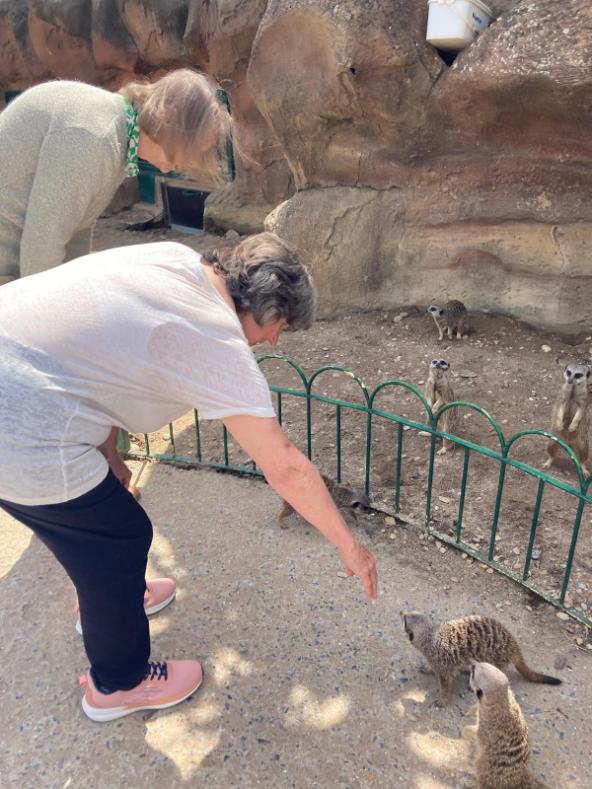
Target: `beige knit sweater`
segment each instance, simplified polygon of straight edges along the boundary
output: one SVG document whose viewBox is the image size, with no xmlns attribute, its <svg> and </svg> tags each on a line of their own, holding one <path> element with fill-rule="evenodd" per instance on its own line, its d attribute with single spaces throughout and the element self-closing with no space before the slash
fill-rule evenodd
<svg viewBox="0 0 592 789">
<path fill-rule="evenodd" d="M 14 100 L 0 114 L 0 276 L 23 276 L 54 267 L 64 261 L 66 245 L 77 232 L 92 225 L 108 204 L 124 178 L 128 142 L 123 97 L 99 88 L 78 82 L 54 81 L 30 88 Z"/>
</svg>

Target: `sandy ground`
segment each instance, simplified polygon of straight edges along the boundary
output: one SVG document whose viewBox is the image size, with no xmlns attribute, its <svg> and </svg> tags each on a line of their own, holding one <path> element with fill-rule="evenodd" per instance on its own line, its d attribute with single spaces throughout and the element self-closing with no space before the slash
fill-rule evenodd
<svg viewBox="0 0 592 789">
<path fill-rule="evenodd" d="M 82 714 L 77 676 L 87 666 L 82 644 L 74 629 L 74 591 L 46 549 L 21 526 L 0 512 L 1 661 L 0 675 L 2 750 L 0 784 L 8 789 L 71 787 L 110 789 L 117 786 L 317 787 L 372 787 L 438 789 L 472 786 L 472 747 L 460 738 L 460 731 L 470 720 L 461 716 L 473 702 L 464 678 L 457 679 L 450 708 L 437 709 L 435 679 L 420 672 L 421 658 L 405 638 L 399 618 L 400 609 L 435 610 L 446 617 L 471 612 L 492 613 L 496 600 L 504 603 L 495 613 L 515 632 L 532 664 L 563 677 L 560 687 L 536 686 L 508 671 L 529 726 L 534 749 L 531 769 L 554 789 L 592 786 L 588 736 L 592 703 L 592 655 L 577 647 L 551 608 L 543 604 L 533 617 L 524 591 L 449 550 L 445 553 L 411 527 L 389 526 L 382 515 L 370 516 L 355 527 L 359 537 L 376 553 L 380 575 L 380 597 L 374 605 L 365 600 L 357 579 L 343 579 L 336 551 L 295 515 L 286 530 L 276 527 L 277 497 L 263 482 L 202 470 L 185 471 L 160 464 L 146 464 L 140 476 L 143 501 L 156 529 L 148 575 L 173 575 L 180 586 L 176 603 L 151 620 L 154 659 L 198 657 L 204 662 L 206 681 L 194 697 L 168 712 L 139 714 L 108 724 L 92 723 Z M 141 464 L 132 464 L 137 478 Z"/>
</svg>

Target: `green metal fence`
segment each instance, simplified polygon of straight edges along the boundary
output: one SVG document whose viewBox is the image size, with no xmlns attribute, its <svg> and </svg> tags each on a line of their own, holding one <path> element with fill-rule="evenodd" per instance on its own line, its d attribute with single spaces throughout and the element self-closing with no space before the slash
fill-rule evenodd
<svg viewBox="0 0 592 789">
<path fill-rule="evenodd" d="M 296 362 L 280 354 L 268 354 L 259 358 L 260 365 L 272 359 L 287 365 L 298 382 L 296 388 L 269 386 L 275 394 L 278 419 L 283 424 L 286 399 L 293 398 L 302 406 L 306 429 L 306 450 L 308 457 L 316 461 L 321 459 L 313 456 L 313 414 L 316 403 L 334 408 L 335 426 L 334 456 L 334 475 L 338 482 L 342 480 L 343 462 L 342 422 L 347 412 L 360 414 L 365 426 L 359 441 L 364 443 L 363 484 L 368 495 L 373 495 L 373 435 L 379 423 L 393 425 L 397 441 L 393 449 L 394 479 L 389 510 L 396 514 L 402 511 L 402 476 L 405 455 L 404 450 L 409 430 L 428 436 L 429 442 L 422 520 L 426 530 L 438 540 L 457 549 L 525 587 L 588 627 L 592 627 L 592 619 L 586 613 L 566 604 L 585 508 L 592 505 L 591 478 L 586 479 L 574 451 L 561 440 L 543 430 L 525 429 L 506 439 L 498 422 L 486 411 L 473 403 L 461 401 L 446 405 L 434 414 L 422 393 L 415 385 L 399 380 L 390 380 L 380 383 L 370 392 L 359 377 L 344 367 L 333 365 L 322 366 L 308 377 Z M 533 554 L 544 494 L 547 488 L 561 491 L 575 507 L 575 517 L 565 556 L 557 553 L 555 567 L 561 570 L 560 589 L 557 595 L 550 594 L 531 579 Z M 498 528 L 508 469 L 513 469 L 523 478 L 533 478 L 536 483 L 529 533 L 521 572 L 496 559 Z M 479 550 L 463 539 L 470 467 L 475 455 L 485 457 L 497 464 L 497 486 L 494 505 L 490 517 L 488 544 L 485 550 Z M 231 462 L 228 431 L 222 426 L 219 437 L 221 459 L 214 460 L 206 456 L 202 446 L 203 428 L 195 411 L 192 426 L 195 448 L 188 454 L 177 451 L 174 425 L 169 425 L 171 452 L 153 452 L 148 435 L 144 435 L 144 448 L 133 451 L 125 435 L 119 447 L 132 458 L 151 458 L 186 466 L 203 466 L 261 476 L 253 461 Z M 433 519 L 433 493 L 437 439 L 446 438 L 456 446 L 462 466 L 456 515 L 452 522 L 452 533 L 446 534 Z M 524 438 L 536 438 L 556 441 L 573 464 L 574 483 L 564 481 L 513 457 L 512 452 Z M 466 409 L 479 414 L 487 421 L 498 445 L 493 449 L 437 429 L 443 414 L 450 408 Z M 380 400 L 387 391 L 411 394 L 425 413 L 425 421 L 415 420 L 380 408 Z M 359 404 L 318 392 L 319 381 L 328 374 L 345 377 L 359 388 Z"/>
</svg>

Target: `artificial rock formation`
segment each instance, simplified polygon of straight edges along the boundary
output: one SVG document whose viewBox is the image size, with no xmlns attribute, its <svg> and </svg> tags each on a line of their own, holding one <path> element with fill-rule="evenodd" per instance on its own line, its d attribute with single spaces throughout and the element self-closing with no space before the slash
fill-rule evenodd
<svg viewBox="0 0 592 789">
<path fill-rule="evenodd" d="M 283 145 L 301 191 L 271 214 L 266 224 L 305 250 L 319 281 L 325 315 L 350 306 L 394 306 L 456 296 L 472 307 L 507 312 L 534 323 L 567 332 L 589 331 L 591 323 L 586 305 L 592 298 L 592 272 L 587 253 L 592 237 L 592 143 L 588 134 L 592 112 L 592 7 L 582 0 L 525 2 L 514 4 L 447 68 L 424 40 L 424 2 L 339 2 L 339 13 L 330 13 L 330 3 L 294 0 L 289 4 L 271 0 L 253 47 L 249 77 L 254 98 Z M 314 91 L 315 75 L 303 81 L 311 51 L 295 44 L 293 30 L 304 40 L 308 30 L 322 53 L 325 78 L 322 91 Z M 262 80 L 267 64 L 279 50 L 297 79 L 287 90 L 285 71 L 277 83 Z M 389 43 L 392 56 L 388 66 L 391 83 L 381 78 Z M 288 121 L 288 105 L 299 122 Z M 380 21 L 371 38 L 372 19 Z"/>
<path fill-rule="evenodd" d="M 266 224 L 300 248 L 316 273 L 324 315 L 355 307 L 391 307 L 449 297 L 462 298 L 469 307 L 501 311 L 566 332 L 589 331 L 587 307 L 592 297 L 592 272 L 587 258 L 592 239 L 592 6 L 585 0 L 489 0 L 497 20 L 448 66 L 425 40 L 426 0 L 33 0 L 27 5 L 0 0 L 0 85 L 12 90 L 53 76 L 82 78 L 115 88 L 131 75 L 150 74 L 185 64 L 197 65 L 218 78 L 230 97 L 239 155 L 236 181 L 208 198 L 207 222 L 248 232 L 258 228 L 271 208 Z"/>
</svg>

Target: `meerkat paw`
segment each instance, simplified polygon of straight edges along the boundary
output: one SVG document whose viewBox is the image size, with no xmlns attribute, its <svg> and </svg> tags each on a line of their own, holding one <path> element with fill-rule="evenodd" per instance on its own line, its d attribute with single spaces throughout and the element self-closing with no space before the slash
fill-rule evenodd
<svg viewBox="0 0 592 789">
<path fill-rule="evenodd" d="M 568 432 L 572 433 L 576 431 L 579 425 L 579 421 L 578 423 L 571 422 L 567 429 L 569 431 Z"/>
<path fill-rule="evenodd" d="M 462 739 L 467 740 L 474 738 L 477 734 L 478 726 L 476 725 L 471 725 L 463 728 L 461 735 Z"/>
<path fill-rule="evenodd" d="M 543 470 L 544 469 L 547 469 L 551 467 L 553 462 L 553 458 L 548 457 L 542 465 Z"/>
<path fill-rule="evenodd" d="M 444 446 L 438 450 L 436 454 L 439 455 L 447 454 L 446 453 L 450 450 L 445 446 Z"/>
</svg>

